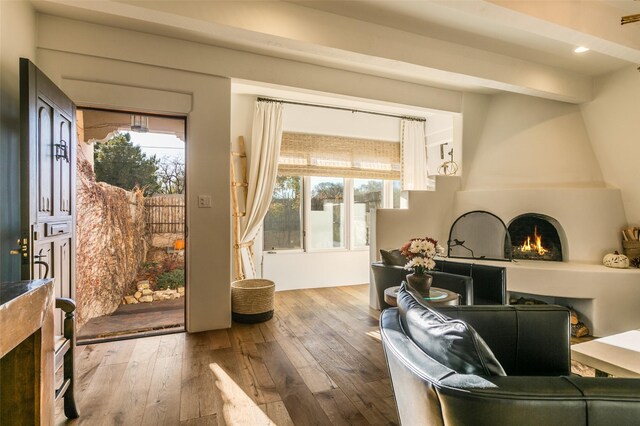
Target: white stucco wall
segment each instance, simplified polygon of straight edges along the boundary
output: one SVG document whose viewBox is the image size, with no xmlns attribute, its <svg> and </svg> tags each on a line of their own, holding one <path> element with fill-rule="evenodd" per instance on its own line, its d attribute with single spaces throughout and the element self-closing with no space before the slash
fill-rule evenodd
<svg viewBox="0 0 640 426">
<path fill-rule="evenodd" d="M 109 108 L 127 108 L 151 112 L 187 115 L 187 225 L 189 230 L 187 240 L 187 329 L 193 332 L 230 326 L 230 248 L 229 195 L 230 87 L 229 79 L 90 56 L 39 49 L 37 56 L 37 65 L 64 90 L 82 103 Z M 212 208 L 197 208 L 197 198 L 199 194 L 211 195 L 215 201 Z M 154 102 L 155 95 L 164 98 L 164 102 Z M 150 91 L 149 96 L 138 96 L 142 93 Z"/>
<path fill-rule="evenodd" d="M 238 104 L 251 104 L 250 100 L 238 98 L 232 104 L 229 77 L 290 86 L 425 108 L 459 111 L 462 97 L 459 92 L 439 89 L 346 71 L 307 64 L 169 38 L 44 15 L 39 15 L 37 25 L 39 29 L 37 63 L 57 84 L 79 87 L 84 80 L 93 87 L 95 98 L 82 100 L 93 105 L 156 112 L 188 113 L 187 145 L 188 191 L 187 211 L 189 231 L 187 250 L 188 267 L 187 326 L 189 331 L 224 328 L 230 325 L 231 237 L 229 195 L 229 147 L 239 134 L 248 135 L 247 121 L 253 116 Z M 198 194 L 211 194 L 214 200 L 213 209 L 197 209 L 195 201 Z M 236 114 L 242 115 L 244 123 L 235 121 Z M 356 278 L 350 282 L 368 282 Z M 87 92 L 79 90 L 78 97 Z M 185 104 L 185 95 L 191 99 Z M 333 286 L 343 281 L 333 281 Z"/>
<path fill-rule="evenodd" d="M 464 119 L 474 120 L 487 114 L 483 124 L 476 127 L 481 134 L 464 134 L 464 149 L 471 152 L 465 155 L 465 189 L 482 189 L 550 187 L 600 186 L 604 184 L 599 165 L 591 145 L 579 107 L 571 104 L 514 94 L 500 94 L 491 96 L 488 102 L 465 103 Z"/>
<path fill-rule="evenodd" d="M 629 225 L 640 226 L 640 74 L 634 65 L 595 80 L 595 99 L 591 102 L 582 104 L 581 108 L 587 130 L 607 184 L 620 188 Z"/>
</svg>

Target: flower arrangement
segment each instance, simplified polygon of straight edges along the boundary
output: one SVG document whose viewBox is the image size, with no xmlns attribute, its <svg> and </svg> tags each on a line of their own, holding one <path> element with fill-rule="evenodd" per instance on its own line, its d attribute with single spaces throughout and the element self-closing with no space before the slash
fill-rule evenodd
<svg viewBox="0 0 640 426">
<path fill-rule="evenodd" d="M 436 255 L 442 252 L 443 248 L 439 246 L 437 240 L 429 237 L 423 238 L 414 238 L 401 247 L 400 251 L 402 255 L 408 258 L 409 262 L 403 267 L 406 269 L 413 270 L 414 274 L 420 275 L 435 268 L 435 262 L 433 259 Z"/>
</svg>

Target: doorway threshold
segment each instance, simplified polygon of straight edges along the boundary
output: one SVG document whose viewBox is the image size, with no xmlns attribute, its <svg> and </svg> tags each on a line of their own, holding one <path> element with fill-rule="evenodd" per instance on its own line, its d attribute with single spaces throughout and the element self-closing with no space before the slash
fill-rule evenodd
<svg viewBox="0 0 640 426">
<path fill-rule="evenodd" d="M 85 338 L 76 341 L 78 346 L 100 343 L 105 343 L 115 341 L 134 339 L 180 333 L 185 332 L 185 328 L 182 324 L 177 326 L 171 326 L 164 328 L 157 329 L 139 330 L 132 332 L 127 332 L 120 334 L 109 334 L 101 336 Z"/>
<path fill-rule="evenodd" d="M 158 301 L 150 303 L 142 303 L 131 305 L 121 305 L 111 314 L 91 319 L 78 330 L 77 337 L 77 345 L 160 335 L 184 331 L 184 298 L 165 301 Z"/>
</svg>

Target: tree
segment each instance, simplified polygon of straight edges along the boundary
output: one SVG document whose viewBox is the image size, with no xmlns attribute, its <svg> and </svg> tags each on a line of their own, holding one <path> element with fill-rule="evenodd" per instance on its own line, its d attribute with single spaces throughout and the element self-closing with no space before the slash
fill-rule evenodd
<svg viewBox="0 0 640 426">
<path fill-rule="evenodd" d="M 161 158 L 157 164 L 158 168 L 157 173 L 158 182 L 160 186 L 159 192 L 167 194 L 183 194 L 185 189 L 185 165 L 183 160 L 177 157 L 168 157 L 166 156 Z"/>
<path fill-rule="evenodd" d="M 274 188 L 272 201 L 269 210 L 264 222 L 265 237 L 264 242 L 266 248 L 298 248 L 302 246 L 302 242 L 300 238 L 300 233 L 301 221 L 300 216 L 301 186 L 302 178 L 297 176 L 278 176 Z"/>
<path fill-rule="evenodd" d="M 311 200 L 311 210 L 323 210 L 325 203 L 333 203 L 338 204 L 343 201 L 344 185 L 342 182 L 338 183 L 334 182 L 321 182 L 312 189 Z"/>
<path fill-rule="evenodd" d="M 118 133 L 107 142 L 96 144 L 94 155 L 94 168 L 96 175 L 96 180 L 103 182 L 128 190 L 132 190 L 137 186 L 143 190 L 145 196 L 151 195 L 157 192 L 160 187 L 157 180 L 157 160 L 155 155 L 148 157 L 144 154 L 139 146 L 134 146 L 130 139 L 129 133 Z"/>
</svg>

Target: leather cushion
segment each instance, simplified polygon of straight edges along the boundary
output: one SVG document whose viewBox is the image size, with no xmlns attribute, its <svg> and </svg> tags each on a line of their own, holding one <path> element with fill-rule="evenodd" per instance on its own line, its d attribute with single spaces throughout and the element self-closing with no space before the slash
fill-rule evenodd
<svg viewBox="0 0 640 426">
<path fill-rule="evenodd" d="M 419 348 L 433 359 L 460 374 L 472 374 L 484 376 L 506 376 L 505 372 L 491 350 L 482 338 L 472 327 L 462 320 L 455 320 L 445 316 L 420 303 L 411 293 L 406 290 L 403 284 L 398 294 L 397 300 L 401 323 L 404 331 Z"/>
<path fill-rule="evenodd" d="M 398 249 L 388 250 L 380 249 L 380 253 L 383 264 L 389 266 L 404 266 L 408 263 L 408 259 L 403 255 L 402 255 Z"/>
</svg>

